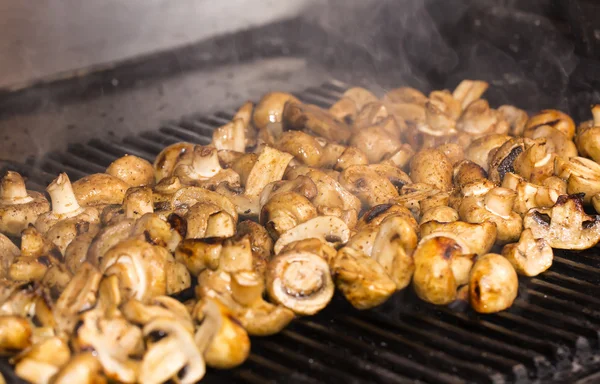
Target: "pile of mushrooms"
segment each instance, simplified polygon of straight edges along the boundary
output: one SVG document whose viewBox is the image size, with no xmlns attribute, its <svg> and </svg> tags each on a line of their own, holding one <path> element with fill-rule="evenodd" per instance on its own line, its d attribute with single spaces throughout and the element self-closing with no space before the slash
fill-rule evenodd
<svg viewBox="0 0 600 384">
<path fill-rule="evenodd" d="M 380 98 L 363 88 L 351 88 L 328 110 L 302 102 L 289 93 L 275 92 L 265 95 L 258 104 L 245 103 L 230 122 L 215 130 L 211 146 L 181 142 L 166 147 L 152 164 L 131 154 L 115 160 L 104 172 L 72 182 L 63 172 L 47 188 L 50 201 L 41 193 L 26 190 L 23 178 L 16 172 L 7 172 L 0 184 L 0 350 L 14 364 L 17 375 L 33 383 L 160 382 L 195 383 L 204 377 L 207 367 L 226 369 L 242 364 L 250 353 L 250 336 L 272 335 L 287 326 L 297 316 L 312 316 L 327 307 L 337 289 L 356 309 L 378 307 L 397 291 L 411 288 L 421 300 L 440 306 L 467 299 L 476 312 L 491 313 L 508 309 L 518 295 L 518 275 L 536 276 L 552 266 L 553 249 L 580 250 L 596 246 L 600 239 L 600 221 L 584 208 L 600 210 L 600 105 L 592 108 L 594 119 L 576 127 L 571 117 L 557 110 L 544 110 L 532 116 L 511 105 L 492 108 L 482 96 L 489 84 L 465 79 L 454 91 L 440 90 L 425 94 L 408 87 L 393 89 Z"/>
</svg>

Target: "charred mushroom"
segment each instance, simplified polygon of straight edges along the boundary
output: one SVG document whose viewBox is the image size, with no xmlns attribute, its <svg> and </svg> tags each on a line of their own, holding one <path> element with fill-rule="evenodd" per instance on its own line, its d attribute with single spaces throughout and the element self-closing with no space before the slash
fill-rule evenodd
<svg viewBox="0 0 600 384">
<path fill-rule="evenodd" d="M 437 233 L 451 233 L 461 239 L 464 243 L 468 245 L 470 252 L 480 255 L 487 253 L 493 246 L 495 242 L 497 234 L 496 226 L 493 222 L 487 221 L 477 224 L 468 223 L 460 221 L 450 222 L 446 223 L 437 221 L 428 221 L 420 225 L 420 236 L 425 237 Z"/>
<path fill-rule="evenodd" d="M 469 300 L 474 310 L 481 313 L 492 313 L 501 311 L 510 307 L 517 296 L 518 290 L 518 280 L 516 272 L 510 262 L 503 256 L 496 254 L 486 254 L 478 259 L 472 269 L 469 279 Z"/>
<path fill-rule="evenodd" d="M 344 221 L 334 216 L 318 216 L 292 228 L 281 235 L 274 245 L 274 251 L 276 255 L 289 243 L 300 240 L 310 238 L 316 238 L 331 244 L 344 244 L 348 241 L 350 234 L 350 230 Z"/>
<path fill-rule="evenodd" d="M 170 177 L 176 165 L 185 154 L 193 150 L 194 144 L 183 142 L 178 143 L 166 147 L 158 154 L 153 164 L 155 179 L 157 183 L 166 178 Z"/>
<path fill-rule="evenodd" d="M 43 195 L 37 192 L 26 190 L 25 183 L 21 175 L 16 172 L 8 171 L 1 181 L 0 188 L 0 233 L 4 233 L 13 236 L 17 236 L 30 224 L 35 223 L 39 215 L 49 211 L 50 207 L 49 203 Z"/>
<path fill-rule="evenodd" d="M 567 181 L 567 192 L 570 194 L 584 193 L 583 199 L 585 204 L 589 204 L 593 196 L 600 192 L 600 165 L 592 160 L 581 157 L 572 157 L 567 161 L 557 157 L 555 160 L 555 174 L 562 179 Z"/>
<path fill-rule="evenodd" d="M 508 259 L 518 273 L 527 276 L 535 276 L 547 270 L 552 265 L 553 255 L 552 249 L 546 240 L 542 238 L 536 240 L 533 236 L 533 232 L 528 228 L 523 231 L 518 243 L 514 243 L 505 245 L 502 251 L 502 255 Z"/>
<path fill-rule="evenodd" d="M 566 140 L 572 140 L 575 134 L 575 125 L 571 117 L 560 111 L 550 109 L 548 110 L 544 110 L 535 115 L 531 116 L 525 125 L 524 134 L 525 137 L 532 137 L 533 132 L 542 126 L 549 126 L 561 132 L 565 136 Z"/>
<path fill-rule="evenodd" d="M 592 107 L 593 123 L 583 127 L 579 130 L 575 139 L 580 155 L 592 158 L 596 162 L 600 162 L 600 105 L 595 105 Z"/>
</svg>

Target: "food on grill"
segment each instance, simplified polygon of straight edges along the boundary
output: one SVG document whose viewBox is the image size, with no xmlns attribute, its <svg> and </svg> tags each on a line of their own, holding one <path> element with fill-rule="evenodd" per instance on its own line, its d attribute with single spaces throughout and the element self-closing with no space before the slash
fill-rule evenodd
<svg viewBox="0 0 600 384">
<path fill-rule="evenodd" d="M 515 270 L 509 261 L 501 255 L 491 253 L 479 257 L 473 266 L 469 278 L 469 298 L 471 306 L 477 311 L 481 313 L 491 313 L 501 311 L 511 306 L 517 296 L 518 290 L 518 279 Z"/>
<path fill-rule="evenodd" d="M 26 190 L 25 183 L 20 174 L 9 171 L 2 179 L 0 183 L 0 232 L 12 236 L 18 236 L 29 224 L 33 224 L 41 213 L 49 212 L 50 206 L 44 195 L 38 192 Z"/>
<path fill-rule="evenodd" d="M 357 309 L 373 308 L 410 285 L 420 299 L 438 306 L 467 301 L 476 312 L 491 313 L 509 308 L 518 294 L 518 274 L 535 277 L 552 266 L 553 249 L 587 249 L 600 242 L 598 217 L 586 214 L 583 206 L 592 205 L 600 212 L 600 172 L 595 134 L 599 119 L 576 126 L 570 117 L 556 110 L 545 110 L 529 118 L 526 112 L 508 104 L 494 110 L 482 97 L 489 84 L 465 79 L 453 92 L 441 90 L 426 95 L 409 87 L 389 90 L 381 100 L 365 88 L 350 88 L 328 111 L 302 102 L 289 94 L 272 92 L 255 106 L 249 101 L 238 110 L 232 120 L 214 131 L 212 145 L 177 143 L 164 148 L 153 164 L 131 155 L 118 158 L 102 173 L 90 175 L 72 183 L 63 172 L 47 187 L 51 204 L 39 193 L 27 191 L 21 175 L 11 171 L 3 178 L 0 205 L 0 232 L 20 239 L 20 249 L 5 235 L 0 236 L 0 353 L 11 356 L 17 375 L 36 383 L 98 382 L 106 379 L 124 382 L 195 382 L 203 378 L 207 366 L 222 369 L 241 365 L 250 354 L 250 336 L 272 335 L 284 329 L 296 316 L 314 315 L 329 305 L 336 289 Z"/>
</svg>

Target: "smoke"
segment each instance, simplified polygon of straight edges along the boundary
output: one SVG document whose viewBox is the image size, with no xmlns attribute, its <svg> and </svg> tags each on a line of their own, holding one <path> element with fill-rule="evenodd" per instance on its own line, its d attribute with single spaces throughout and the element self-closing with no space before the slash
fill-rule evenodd
<svg viewBox="0 0 600 384">
<path fill-rule="evenodd" d="M 380 91 L 403 85 L 414 86 L 425 91 L 437 88 L 453 88 L 464 78 L 489 81 L 491 86 L 486 96 L 492 104 L 513 104 L 533 112 L 545 108 L 558 108 L 574 114 L 576 118 L 589 118 L 589 103 L 581 110 L 581 99 L 593 100 L 598 96 L 588 89 L 585 95 L 572 89 L 573 77 L 579 64 L 574 45 L 552 14 L 555 10 L 540 6 L 541 2 L 518 2 L 510 0 L 324 0 L 306 14 L 307 19 L 323 31 L 319 43 L 326 41 L 332 72 L 350 83 L 365 85 Z M 323 49 L 313 52 L 322 57 Z"/>
</svg>

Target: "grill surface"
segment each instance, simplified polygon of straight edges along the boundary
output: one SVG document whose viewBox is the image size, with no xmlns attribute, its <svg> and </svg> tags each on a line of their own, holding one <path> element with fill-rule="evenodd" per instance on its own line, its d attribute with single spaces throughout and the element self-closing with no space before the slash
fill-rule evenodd
<svg viewBox="0 0 600 384">
<path fill-rule="evenodd" d="M 242 367 L 229 371 L 210 371 L 205 380 L 250 383 L 281 382 L 316 383 L 331 382 L 364 383 L 444 383 L 565 382 L 573 382 L 592 370 L 600 369 L 596 354 L 600 348 L 600 256 L 592 251 L 580 253 L 557 253 L 551 270 L 535 278 L 520 280 L 519 297 L 510 310 L 494 315 L 478 315 L 465 308 L 440 308 L 418 301 L 410 290 L 398 293 L 381 307 L 371 311 L 358 312 L 337 296 L 329 307 L 317 316 L 296 320 L 278 336 L 252 339 L 252 355 Z M 102 138 L 94 139 L 85 144 L 70 145 L 66 152 L 49 153 L 40 159 L 30 159 L 24 164 L 4 163 L 1 168 L 17 171 L 26 176 L 29 189 L 43 190 L 59 172 L 66 171 L 73 181 L 91 173 L 103 172 L 113 160 L 127 153 L 152 161 L 164 146 L 181 141 L 209 144 L 213 130 L 231 119 L 235 111 L 218 112 L 208 117 L 192 116 L 177 122 L 166 123 L 156 131 L 150 131 L 118 141 Z M 330 81 L 317 88 L 312 88 L 295 95 L 303 101 L 326 107 L 338 99 L 348 86 L 338 81 Z M 597 375 L 578 381 L 583 384 L 599 379 Z"/>
</svg>

